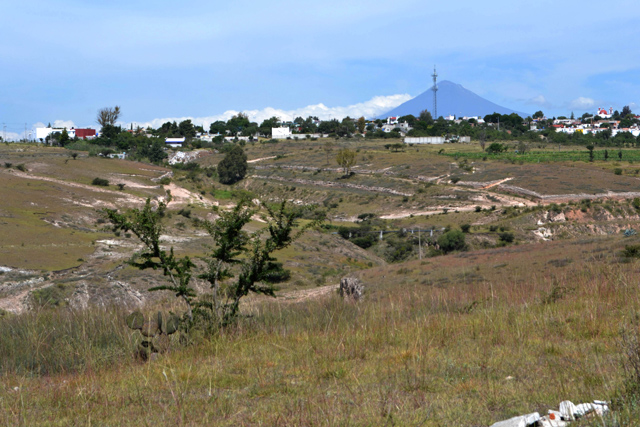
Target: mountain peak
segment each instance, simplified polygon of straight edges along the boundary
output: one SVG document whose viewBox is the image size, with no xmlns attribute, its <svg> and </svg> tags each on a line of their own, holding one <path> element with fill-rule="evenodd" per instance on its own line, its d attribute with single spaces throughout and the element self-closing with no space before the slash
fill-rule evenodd
<svg viewBox="0 0 640 427">
<path fill-rule="evenodd" d="M 445 117 L 451 115 L 458 117 L 471 116 L 478 116 L 483 117 L 486 115 L 495 113 L 506 114 L 516 113 L 525 119 L 529 114 L 516 111 L 496 104 L 479 96 L 461 85 L 447 80 L 438 82 L 437 102 L 438 116 Z M 378 117 L 383 118 L 391 116 L 402 116 L 410 114 L 417 116 L 425 109 L 433 113 L 433 91 L 429 88 L 421 94 Z"/>
</svg>

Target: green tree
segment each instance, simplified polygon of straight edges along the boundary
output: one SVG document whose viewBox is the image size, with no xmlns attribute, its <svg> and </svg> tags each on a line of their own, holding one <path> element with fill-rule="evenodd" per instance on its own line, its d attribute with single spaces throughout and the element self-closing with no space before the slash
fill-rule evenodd
<svg viewBox="0 0 640 427">
<path fill-rule="evenodd" d="M 233 135 L 240 135 L 245 128 L 250 126 L 252 124 L 249 120 L 247 115 L 243 113 L 239 113 L 227 121 L 227 128 L 231 133 Z"/>
<path fill-rule="evenodd" d="M 465 237 L 464 233 L 460 230 L 451 230 L 446 232 L 442 235 L 437 238 L 437 243 L 441 250 L 446 253 L 459 250 L 464 250 L 466 247 Z"/>
<path fill-rule="evenodd" d="M 486 152 L 490 154 L 497 154 L 506 151 L 507 147 L 504 145 L 500 143 L 494 142 L 488 148 L 487 146 Z"/>
<path fill-rule="evenodd" d="M 226 130 L 226 123 L 223 121 L 216 121 L 210 124 L 209 133 L 214 134 L 220 134 L 224 135 Z"/>
<path fill-rule="evenodd" d="M 336 158 L 337 163 L 343 168 L 345 175 L 349 175 L 352 167 L 356 164 L 356 152 L 347 148 L 343 148 L 338 151 Z"/>
<path fill-rule="evenodd" d="M 163 141 L 158 138 L 154 138 L 154 141 L 150 144 L 148 143 L 142 146 L 139 151 L 142 158 L 146 158 L 152 163 L 157 164 L 161 163 L 164 159 L 168 157 L 167 153 L 164 151 L 165 145 Z M 145 136 L 141 138 L 147 139 Z"/>
<path fill-rule="evenodd" d="M 143 248 L 129 263 L 141 269 L 160 269 L 168 279 L 168 284 L 152 287 L 149 291 L 168 290 L 185 303 L 186 311 L 183 318 L 188 328 L 199 323 L 212 330 L 227 326 L 237 318 L 240 300 L 251 292 L 274 296 L 274 291 L 269 279 L 280 267 L 272 255 L 276 251 L 287 247 L 309 227 L 317 225 L 320 220 L 312 222 L 296 231 L 297 221 L 303 214 L 300 209 L 289 209 L 283 201 L 277 208 L 265 207 L 267 213 L 263 218 L 267 226 L 249 235 L 244 228 L 258 212 L 248 201 L 241 201 L 230 211 L 218 211 L 219 219 L 215 221 L 196 221 L 197 226 L 205 229 L 213 240 L 210 251 L 203 259 L 206 265 L 205 270 L 197 270 L 189 256 L 176 256 L 172 247 L 168 250 L 160 245 L 160 237 L 164 231 L 163 220 L 166 210 L 166 204 L 161 202 L 154 207 L 148 198 L 143 209 L 130 209 L 123 212 L 107 209 L 102 214 L 112 223 L 114 231 L 132 232 L 143 244 Z M 190 282 L 194 273 L 210 284 L 211 293 L 198 297 Z"/>
<path fill-rule="evenodd" d="M 181 136 L 188 137 L 195 137 L 196 133 L 196 131 L 190 119 L 188 119 L 179 123 L 178 127 L 178 131 Z"/>
<path fill-rule="evenodd" d="M 69 143 L 70 139 L 66 128 L 64 128 L 61 133 L 59 139 L 58 137 L 58 142 L 60 146 L 64 147 L 65 146 Z"/>
<path fill-rule="evenodd" d="M 227 153 L 222 161 L 218 165 L 217 169 L 220 183 L 230 185 L 242 180 L 246 176 L 247 168 L 247 157 L 242 148 L 238 145 L 233 145 L 231 149 Z"/>
<path fill-rule="evenodd" d="M 280 127 L 280 123 L 281 123 L 279 118 L 274 116 L 270 118 L 263 121 L 258 128 L 259 133 L 265 137 L 271 138 L 272 134 L 272 128 Z"/>
<path fill-rule="evenodd" d="M 365 130 L 366 125 L 366 121 L 364 117 L 360 117 L 357 121 L 357 126 L 359 133 L 363 134 Z"/>
<path fill-rule="evenodd" d="M 535 112 L 532 117 L 534 119 L 542 119 L 544 117 L 544 113 L 540 110 L 536 112 Z"/>
<path fill-rule="evenodd" d="M 586 146 L 586 148 L 589 152 L 589 161 L 592 162 L 594 161 L 594 145 L 590 144 Z"/>
<path fill-rule="evenodd" d="M 433 123 L 433 118 L 431 114 L 428 110 L 425 109 L 420 112 L 418 119 L 419 120 L 429 125 Z"/>
</svg>

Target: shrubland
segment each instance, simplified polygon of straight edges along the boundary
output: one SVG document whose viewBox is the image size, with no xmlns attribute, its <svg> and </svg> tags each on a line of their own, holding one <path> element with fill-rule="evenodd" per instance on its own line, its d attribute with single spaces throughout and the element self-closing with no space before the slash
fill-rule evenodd
<svg viewBox="0 0 640 427">
<path fill-rule="evenodd" d="M 502 140 L 508 153 L 488 155 L 475 146 L 411 147 L 395 152 L 385 149 L 386 140 L 338 140 L 332 148 L 319 141 L 274 141 L 244 145 L 247 159 L 268 159 L 248 164 L 246 178 L 231 185 L 220 184 L 217 167 L 231 147 L 182 165 L 166 167 L 86 156 L 83 151 L 72 161 L 63 149 L 14 151 L 2 157 L 3 200 L 11 201 L 0 208 L 3 264 L 32 270 L 23 274 L 12 270 L 2 274 L 2 297 L 29 306 L 22 315 L 0 310 L 1 423 L 9 425 L 130 424 L 199 425 L 485 425 L 514 415 L 556 407 L 559 401 L 611 400 L 619 426 L 638 418 L 638 289 L 638 237 L 626 232 L 637 224 L 637 197 L 600 197 L 600 191 L 634 191 L 635 164 L 598 158 L 589 163 L 587 150 L 575 148 L 576 159 L 562 157 L 550 164 L 551 149 L 534 147 L 521 157 L 511 154 L 514 142 Z M 141 207 L 147 198 L 166 203 L 162 248 L 197 262 L 211 241 L 193 222 L 213 221 L 243 198 L 277 204 L 285 201 L 299 207 L 301 227 L 317 220 L 314 206 L 328 210 L 329 222 L 273 253 L 272 270 L 282 281 L 270 287 L 276 297 L 243 295 L 234 321 L 215 328 L 188 327 L 166 352 L 145 363 L 134 356 L 142 336 L 126 327 L 125 318 L 135 308 L 131 295 L 141 295 L 137 308 L 149 317 L 158 311 L 184 312 L 184 306 L 174 299 L 177 287 L 152 298 L 146 290 L 167 282 L 161 270 L 140 272 L 127 262 L 139 247 L 130 227 L 123 227 L 115 237 L 98 214 L 100 208 Z M 364 301 L 340 300 L 332 288 L 344 275 L 358 276 L 366 286 Z M 335 158 L 339 148 L 351 149 L 357 162 L 347 177 Z M 510 177 L 508 185 L 540 193 L 540 197 L 516 197 L 505 187 L 486 185 Z M 193 275 L 193 290 L 201 296 L 213 291 L 206 279 Z M 264 229 L 266 224 L 257 218 L 241 224 L 247 234 Z M 533 235 L 541 221 L 554 240 L 546 243 Z M 96 176 L 122 188 L 90 186 Z M 85 309 L 76 304 L 84 291 L 90 297 Z M 635 159 L 633 149 L 623 149 L 623 159 Z M 14 164 L 25 164 L 25 171 L 15 171 Z M 149 266 L 160 259 L 150 254 Z M 290 271 L 288 280 L 277 272 Z"/>
</svg>

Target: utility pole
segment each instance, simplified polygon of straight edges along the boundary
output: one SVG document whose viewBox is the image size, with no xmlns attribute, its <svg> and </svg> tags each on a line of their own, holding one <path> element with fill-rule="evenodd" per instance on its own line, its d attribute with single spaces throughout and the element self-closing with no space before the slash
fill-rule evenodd
<svg viewBox="0 0 640 427">
<path fill-rule="evenodd" d="M 3 142 L 6 142 L 6 125 L 3 121 Z"/>
<path fill-rule="evenodd" d="M 433 81 L 433 86 L 432 88 L 434 96 L 434 103 L 433 107 L 434 111 L 433 119 L 436 120 L 438 119 L 437 108 L 437 93 L 438 89 L 437 84 L 437 79 L 438 75 L 437 74 L 435 64 L 434 67 L 434 71 L 432 75 Z"/>
</svg>

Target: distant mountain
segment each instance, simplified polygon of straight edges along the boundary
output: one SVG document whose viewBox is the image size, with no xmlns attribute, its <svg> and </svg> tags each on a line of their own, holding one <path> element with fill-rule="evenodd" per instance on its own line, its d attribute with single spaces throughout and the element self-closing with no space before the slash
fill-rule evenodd
<svg viewBox="0 0 640 427">
<path fill-rule="evenodd" d="M 466 116 L 483 116 L 494 113 L 507 114 L 516 113 L 525 119 L 531 113 L 524 113 L 515 111 L 498 105 L 481 97 L 460 85 L 449 81 L 443 81 L 438 84 L 437 101 L 437 110 L 438 116 L 444 116 L 453 115 L 458 118 Z M 417 117 L 421 111 L 426 109 L 433 114 L 433 91 L 429 88 L 428 90 L 393 109 L 377 117 L 384 118 L 396 116 L 402 116 L 411 114 Z"/>
</svg>

